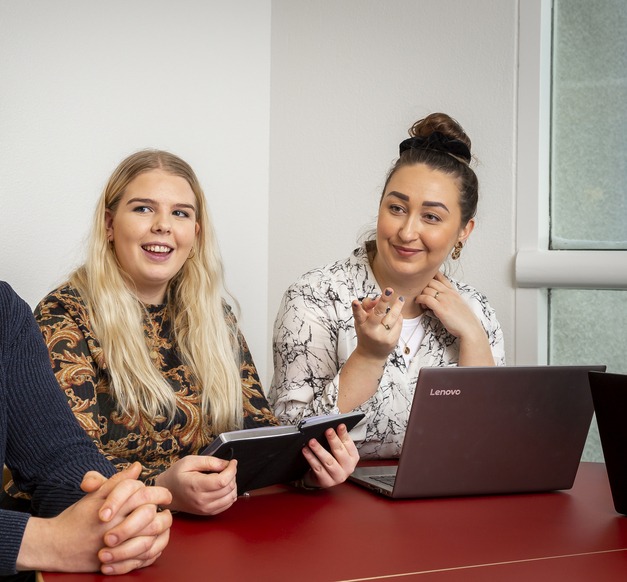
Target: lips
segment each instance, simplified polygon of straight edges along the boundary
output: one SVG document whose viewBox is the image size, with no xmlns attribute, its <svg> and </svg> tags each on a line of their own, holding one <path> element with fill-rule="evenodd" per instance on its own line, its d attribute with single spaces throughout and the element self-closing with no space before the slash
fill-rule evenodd
<svg viewBox="0 0 627 582">
<path fill-rule="evenodd" d="M 394 248 L 399 255 L 403 257 L 410 257 L 422 252 L 422 249 L 414 249 L 401 246 L 393 245 Z"/>
<path fill-rule="evenodd" d="M 172 248 L 166 245 L 149 244 L 147 245 L 142 245 L 142 249 L 150 253 L 159 254 L 170 254 L 173 250 Z"/>
</svg>

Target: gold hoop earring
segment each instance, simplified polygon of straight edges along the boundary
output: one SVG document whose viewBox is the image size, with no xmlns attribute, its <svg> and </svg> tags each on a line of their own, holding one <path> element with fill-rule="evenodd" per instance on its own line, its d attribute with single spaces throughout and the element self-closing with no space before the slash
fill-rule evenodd
<svg viewBox="0 0 627 582">
<path fill-rule="evenodd" d="M 462 249 L 464 244 L 460 241 L 458 241 L 454 246 L 453 250 L 451 254 L 451 258 L 454 260 L 458 260 L 461 254 Z"/>
<path fill-rule="evenodd" d="M 195 247 L 192 247 L 188 256 L 188 259 L 193 259 L 195 257 L 196 251 L 195 252 Z"/>
</svg>

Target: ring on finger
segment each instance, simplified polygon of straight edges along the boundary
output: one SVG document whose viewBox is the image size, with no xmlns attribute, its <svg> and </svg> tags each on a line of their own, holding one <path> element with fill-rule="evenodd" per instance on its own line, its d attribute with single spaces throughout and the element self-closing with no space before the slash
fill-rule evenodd
<svg viewBox="0 0 627 582">
<path fill-rule="evenodd" d="M 384 326 L 387 331 L 389 331 L 391 329 L 389 325 L 389 324 L 382 322 L 381 322 L 383 326 Z"/>
<path fill-rule="evenodd" d="M 436 291 L 434 295 L 434 299 L 438 300 L 437 299 L 440 292 L 438 291 Z"/>
</svg>

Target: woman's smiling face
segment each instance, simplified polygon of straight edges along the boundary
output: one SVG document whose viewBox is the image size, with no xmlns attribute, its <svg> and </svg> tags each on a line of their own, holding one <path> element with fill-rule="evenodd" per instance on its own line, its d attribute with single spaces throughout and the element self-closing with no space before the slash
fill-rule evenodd
<svg viewBox="0 0 627 582">
<path fill-rule="evenodd" d="M 453 176 L 431 168 L 423 163 L 399 168 L 391 178 L 382 197 L 378 215 L 376 240 L 377 250 L 373 266 L 378 278 L 386 285 L 412 285 L 415 281 L 419 284 L 428 282 L 437 272 L 457 242 L 466 240 L 474 226 L 474 218 L 465 225 L 461 224 L 460 192 L 457 179 Z"/>
<path fill-rule="evenodd" d="M 158 304 L 163 302 L 168 283 L 180 270 L 188 258 L 195 241 L 199 228 L 196 215 L 196 200 L 193 190 L 185 179 L 160 170 L 151 170 L 140 174 L 128 184 L 114 211 L 106 210 L 105 220 L 108 239 L 113 245 L 120 267 L 132 280 L 139 298 L 145 303 Z"/>
</svg>

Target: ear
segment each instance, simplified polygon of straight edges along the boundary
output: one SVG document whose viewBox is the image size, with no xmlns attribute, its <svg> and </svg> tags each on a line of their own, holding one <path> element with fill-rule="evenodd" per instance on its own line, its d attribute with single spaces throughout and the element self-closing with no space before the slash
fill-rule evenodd
<svg viewBox="0 0 627 582">
<path fill-rule="evenodd" d="M 465 243 L 468 238 L 473 230 L 475 225 L 475 219 L 471 218 L 467 223 L 461 230 L 459 234 L 458 241 L 464 243 Z"/>
<path fill-rule="evenodd" d="M 106 209 L 104 218 L 105 222 L 105 227 L 108 241 L 111 242 L 113 241 L 113 216 L 112 212 L 108 209 Z"/>
<path fill-rule="evenodd" d="M 196 222 L 195 227 L 195 235 L 197 236 L 199 234 L 200 230 L 200 226 L 198 222 Z"/>
</svg>

